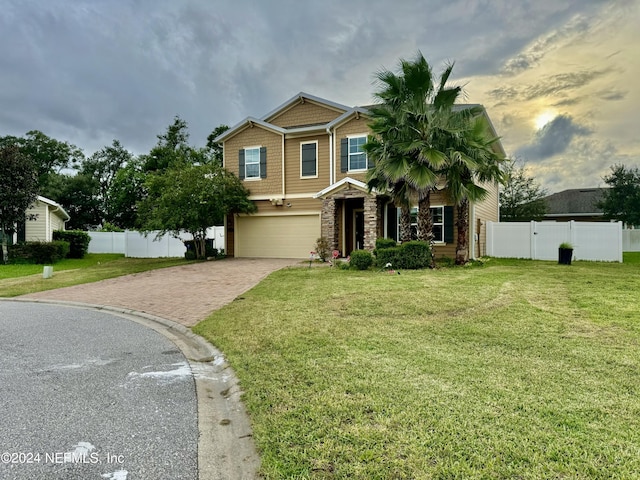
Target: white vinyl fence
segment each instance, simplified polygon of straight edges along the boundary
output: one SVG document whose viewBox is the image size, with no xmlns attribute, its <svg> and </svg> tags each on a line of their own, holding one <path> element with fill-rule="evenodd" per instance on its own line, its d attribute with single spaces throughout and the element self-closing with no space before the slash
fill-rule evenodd
<svg viewBox="0 0 640 480">
<path fill-rule="evenodd" d="M 623 252 L 640 252 L 640 229 L 624 229 L 623 232 Z"/>
<path fill-rule="evenodd" d="M 91 238 L 88 253 L 120 253 L 128 257 L 147 258 L 170 257 L 183 257 L 186 249 L 182 240 L 189 240 L 193 238 L 190 234 L 182 233 L 178 239 L 170 235 L 165 235 L 156 239 L 157 232 L 149 232 L 146 237 L 140 232 L 128 230 L 124 232 L 88 232 Z M 207 239 L 214 239 L 213 246 L 219 250 L 224 249 L 224 227 L 218 226 L 207 229 Z"/>
<path fill-rule="evenodd" d="M 581 260 L 622 262 L 622 222 L 611 223 L 599 222 L 535 222 L 509 222 L 501 223 L 487 222 L 487 256 L 510 258 L 525 258 L 541 260 L 558 260 L 558 249 L 560 244 L 564 242 L 570 242 L 574 249 L 573 260 Z"/>
</svg>

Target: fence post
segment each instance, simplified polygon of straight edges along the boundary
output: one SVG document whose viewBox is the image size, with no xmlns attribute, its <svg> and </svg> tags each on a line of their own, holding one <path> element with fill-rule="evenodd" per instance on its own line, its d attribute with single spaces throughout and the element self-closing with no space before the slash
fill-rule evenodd
<svg viewBox="0 0 640 480">
<path fill-rule="evenodd" d="M 538 259 L 537 258 L 537 254 L 536 235 L 537 235 L 536 228 L 536 222 L 531 220 L 530 225 L 530 258 L 534 260 Z"/>
<path fill-rule="evenodd" d="M 578 245 L 577 246 L 576 235 L 575 222 L 576 221 L 572 220 L 569 223 L 569 238 L 568 242 L 573 246 L 574 250 L 574 252 Z M 574 258 L 576 258 L 574 253 Z"/>
</svg>

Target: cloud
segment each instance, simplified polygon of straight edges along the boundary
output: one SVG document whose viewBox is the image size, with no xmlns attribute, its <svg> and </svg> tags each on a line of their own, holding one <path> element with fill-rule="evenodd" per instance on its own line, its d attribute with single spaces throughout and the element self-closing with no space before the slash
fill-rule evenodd
<svg viewBox="0 0 640 480">
<path fill-rule="evenodd" d="M 552 75 L 534 84 L 516 85 L 505 85 L 487 92 L 490 97 L 500 101 L 527 101 L 542 97 L 557 96 L 563 96 L 568 92 L 586 86 L 594 80 L 609 73 L 603 70 L 585 70 L 575 72 L 563 73 Z"/>
<path fill-rule="evenodd" d="M 531 143 L 522 147 L 516 151 L 516 155 L 521 156 L 527 160 L 540 161 L 565 152 L 575 137 L 588 135 L 592 132 L 585 127 L 576 124 L 570 116 L 566 115 L 559 115 L 541 129 L 536 132 L 535 137 Z"/>
</svg>

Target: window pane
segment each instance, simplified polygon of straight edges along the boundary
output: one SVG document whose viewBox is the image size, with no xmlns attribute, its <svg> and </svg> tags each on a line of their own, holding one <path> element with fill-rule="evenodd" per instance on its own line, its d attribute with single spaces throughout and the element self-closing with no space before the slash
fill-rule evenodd
<svg viewBox="0 0 640 480">
<path fill-rule="evenodd" d="M 259 177 L 259 164 L 245 164 L 245 171 L 246 169 L 245 177 L 248 178 L 254 178 Z"/>
<path fill-rule="evenodd" d="M 258 148 L 254 148 L 256 149 L 246 149 L 245 152 L 245 164 L 259 164 L 260 153 Z"/>
<path fill-rule="evenodd" d="M 443 226 L 441 225 L 434 225 L 433 227 L 434 241 L 438 242 L 442 242 L 443 240 Z"/>
<path fill-rule="evenodd" d="M 431 212 L 434 224 L 437 223 L 443 223 L 443 208 L 441 207 L 433 207 L 432 209 L 431 207 Z"/>
<path fill-rule="evenodd" d="M 359 154 L 353 155 L 350 156 L 350 162 L 349 169 L 352 170 L 357 170 L 366 169 L 367 162 L 366 160 L 366 156 L 363 152 Z"/>
</svg>

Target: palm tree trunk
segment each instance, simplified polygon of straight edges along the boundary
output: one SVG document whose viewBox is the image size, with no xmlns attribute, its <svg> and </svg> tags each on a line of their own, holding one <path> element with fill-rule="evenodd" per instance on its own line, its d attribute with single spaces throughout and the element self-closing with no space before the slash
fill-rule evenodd
<svg viewBox="0 0 640 480">
<path fill-rule="evenodd" d="M 411 210 L 408 204 L 402 204 L 401 209 L 399 223 L 399 239 L 402 244 L 411 240 Z"/>
<path fill-rule="evenodd" d="M 428 242 L 430 246 L 430 254 L 431 258 L 430 263 L 430 268 L 434 268 L 435 266 L 434 244 L 433 227 L 433 218 L 431 212 L 430 194 L 431 192 L 429 188 L 427 190 L 420 192 L 418 206 L 417 224 L 418 232 L 418 240 Z"/>
<path fill-rule="evenodd" d="M 463 265 L 467 263 L 469 258 L 469 201 L 465 197 L 457 206 L 457 218 L 456 222 L 457 230 L 457 237 L 455 263 L 457 265 Z"/>
</svg>

